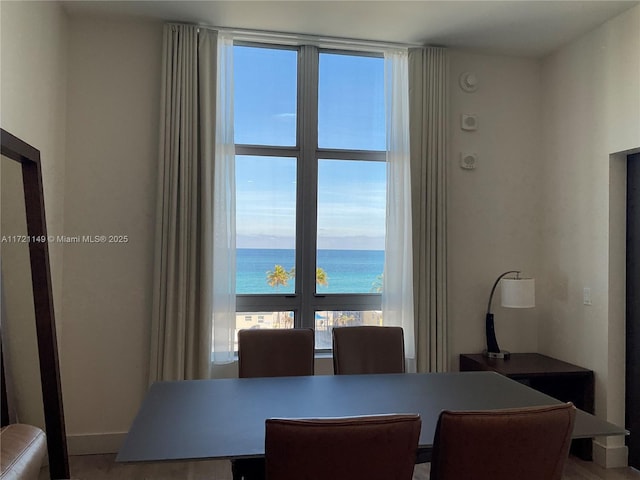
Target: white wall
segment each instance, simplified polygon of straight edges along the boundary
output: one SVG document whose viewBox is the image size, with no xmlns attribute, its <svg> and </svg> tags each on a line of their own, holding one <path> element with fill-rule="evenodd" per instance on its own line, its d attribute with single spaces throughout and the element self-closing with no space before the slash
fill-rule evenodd
<svg viewBox="0 0 640 480">
<path fill-rule="evenodd" d="M 525 276 L 532 276 L 539 281 L 540 234 L 539 193 L 541 186 L 540 166 L 541 140 L 540 112 L 541 92 L 539 64 L 536 60 L 451 51 L 450 64 L 451 111 L 450 124 L 451 144 L 448 168 L 448 296 L 451 369 L 458 370 L 458 354 L 480 352 L 485 348 L 485 315 L 492 284 L 501 273 L 511 270 L 521 270 Z M 540 309 L 505 309 L 500 306 L 499 288 L 493 302 L 497 339 L 502 349 L 518 352 L 537 351 L 537 323 L 541 314 Z M 459 86 L 459 77 L 464 72 L 474 72 L 480 81 L 476 93 L 465 92 Z M 475 152 L 479 158 L 476 170 L 462 170 L 459 165 L 461 152 Z M 478 128 L 475 132 L 460 129 L 462 113 L 477 114 Z"/>
<path fill-rule="evenodd" d="M 2 128 L 40 150 L 48 234 L 62 234 L 64 217 L 63 212 L 65 166 L 67 51 L 66 17 L 59 4 L 51 2 L 21 2 L 1 1 L 0 6 L 1 27 L 0 40 L 1 74 L 0 81 L 0 123 Z M 3 274 L 5 279 L 5 298 L 6 322 L 3 326 L 5 346 L 14 381 L 18 415 L 22 421 L 44 426 L 31 290 L 25 292 L 12 288 L 27 284 L 30 290 L 30 274 L 27 247 L 5 243 L 2 247 Z M 53 243 L 49 249 L 54 304 L 59 344 L 64 334 L 61 319 L 61 311 L 63 247 Z M 11 215 L 12 201 L 22 192 L 20 171 L 2 177 L 3 211 L 3 235 L 12 234 L 12 227 L 5 222 L 7 214 Z M 13 265 L 29 275 L 21 284 L 12 282 Z M 14 169 L 4 164 L 10 160 L 3 159 L 3 174 Z M 8 196 L 8 190 L 13 187 L 16 197 Z"/>
<path fill-rule="evenodd" d="M 63 304 L 65 327 L 63 368 L 68 431 L 71 451 L 92 451 L 94 434 L 127 432 L 147 388 L 155 217 L 162 34 L 162 24 L 71 17 L 69 33 L 69 85 L 66 192 L 65 201 L 65 231 L 67 235 L 128 235 L 128 243 L 110 244 L 74 244 L 66 247 Z M 112 438 L 111 449 L 118 446 L 120 435 Z"/>
<path fill-rule="evenodd" d="M 541 167 L 545 181 L 541 184 L 543 241 L 542 266 L 546 282 L 540 285 L 542 314 L 539 334 L 541 351 L 594 370 L 596 375 L 596 413 L 617 424 L 624 424 L 624 268 L 624 226 L 620 219 L 624 205 L 625 176 L 623 156 L 610 155 L 640 147 L 640 7 L 635 7 L 545 59 L 542 70 L 543 86 L 543 151 Z M 624 456 L 621 438 L 608 442 L 616 459 L 613 463 L 620 463 Z M 591 288 L 593 306 L 583 306 L 583 287 Z"/>
<path fill-rule="evenodd" d="M 147 375 L 152 272 L 160 85 L 161 25 L 156 23 L 109 21 L 87 18 L 69 18 L 57 2 L 1 2 L 2 27 L 2 127 L 41 149 L 49 233 L 69 235 L 129 235 L 128 244 L 53 244 L 50 251 L 58 334 L 66 425 L 70 453 L 115 451 L 138 409 L 147 385 Z M 13 340 L 6 346 L 15 374 L 20 420 L 43 426 L 35 331 L 32 322 L 21 322 L 17 313 L 18 321 L 6 325 L 5 333 Z M 3 179 L 3 203 L 8 208 L 6 183 L 17 178 L 11 170 Z M 9 298 L 4 308 L 18 302 L 11 285 L 5 285 Z M 3 264 L 18 257 L 6 249 Z M 7 313 L 10 321 L 15 307 Z"/>
</svg>

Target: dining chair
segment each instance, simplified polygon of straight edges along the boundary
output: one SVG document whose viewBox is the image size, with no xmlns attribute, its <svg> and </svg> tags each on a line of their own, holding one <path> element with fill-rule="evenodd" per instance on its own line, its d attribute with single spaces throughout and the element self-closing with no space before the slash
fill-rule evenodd
<svg viewBox="0 0 640 480">
<path fill-rule="evenodd" d="M 347 374 L 371 374 L 394 373 L 405 373 L 404 339 L 402 327 L 362 326 L 355 327 L 343 327 L 333 328 L 333 358 L 334 374 L 338 375 Z"/>
<path fill-rule="evenodd" d="M 432 457 L 430 480 L 542 480 L 561 480 L 570 445 L 576 409 L 571 403 L 558 405 L 487 411 L 444 411 L 440 414 L 435 433 Z"/>
<path fill-rule="evenodd" d="M 411 480 L 416 459 L 421 423 L 420 416 L 411 413 L 354 417 L 303 419 L 267 419 L 265 440 L 266 480 Z"/>
<path fill-rule="evenodd" d="M 298 328 L 294 329 L 243 329 L 238 332 L 238 365 L 240 378 L 259 377 L 301 376 L 314 374 L 314 331 L 309 328 Z"/>
<path fill-rule="evenodd" d="M 238 332 L 238 374 L 240 378 L 292 376 L 314 375 L 314 358 L 315 338 L 313 329 L 243 329 Z M 232 475 L 234 480 L 264 480 L 264 458 L 232 459 Z"/>
</svg>

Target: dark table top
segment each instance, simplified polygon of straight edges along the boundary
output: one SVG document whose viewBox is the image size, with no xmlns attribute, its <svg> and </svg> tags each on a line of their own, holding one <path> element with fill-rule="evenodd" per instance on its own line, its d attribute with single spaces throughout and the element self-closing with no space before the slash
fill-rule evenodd
<svg viewBox="0 0 640 480">
<path fill-rule="evenodd" d="M 126 462 L 251 457 L 264 455 L 265 419 L 277 417 L 299 418 L 348 416 L 395 413 L 419 413 L 423 421 L 419 444 L 422 449 L 431 449 L 438 415 L 443 410 L 484 410 L 556 404 L 560 402 L 495 372 L 463 372 L 458 373 L 359 375 L 226 379 L 154 383 L 150 389 L 117 457 L 117 461 Z M 573 438 L 583 438 L 624 434 L 626 430 L 578 410 Z"/>
<path fill-rule="evenodd" d="M 593 375 L 592 371 L 579 366 L 537 353 L 512 353 L 509 359 L 496 359 L 488 358 L 481 354 L 461 354 L 461 358 L 463 357 L 476 363 L 486 368 L 508 376 L 517 376 L 521 375 L 526 376 L 578 375 Z"/>
</svg>

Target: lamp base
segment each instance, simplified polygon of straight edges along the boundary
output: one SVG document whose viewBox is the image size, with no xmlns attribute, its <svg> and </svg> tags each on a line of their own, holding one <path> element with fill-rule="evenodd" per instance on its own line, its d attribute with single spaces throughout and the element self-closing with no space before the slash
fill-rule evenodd
<svg viewBox="0 0 640 480">
<path fill-rule="evenodd" d="M 512 354 L 508 351 L 504 350 L 500 350 L 500 352 L 490 352 L 484 349 L 483 354 L 483 355 L 488 358 L 495 359 L 501 359 L 508 360 Z"/>
</svg>

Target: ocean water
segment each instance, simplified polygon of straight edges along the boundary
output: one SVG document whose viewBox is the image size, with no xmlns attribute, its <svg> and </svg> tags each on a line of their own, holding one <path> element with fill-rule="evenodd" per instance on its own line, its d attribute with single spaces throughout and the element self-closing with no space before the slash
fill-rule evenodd
<svg viewBox="0 0 640 480">
<path fill-rule="evenodd" d="M 384 250 L 318 250 L 317 266 L 326 271 L 328 286 L 317 286 L 317 293 L 372 293 L 379 282 L 378 277 L 383 273 L 384 257 Z M 294 266 L 295 260 L 295 251 L 286 249 L 237 249 L 236 256 L 237 267 L 236 276 L 237 294 L 294 293 L 295 285 L 295 279 L 291 279 L 287 286 L 272 287 L 267 284 L 267 272 L 274 270 L 275 265 L 280 265 L 289 272 Z"/>
</svg>

